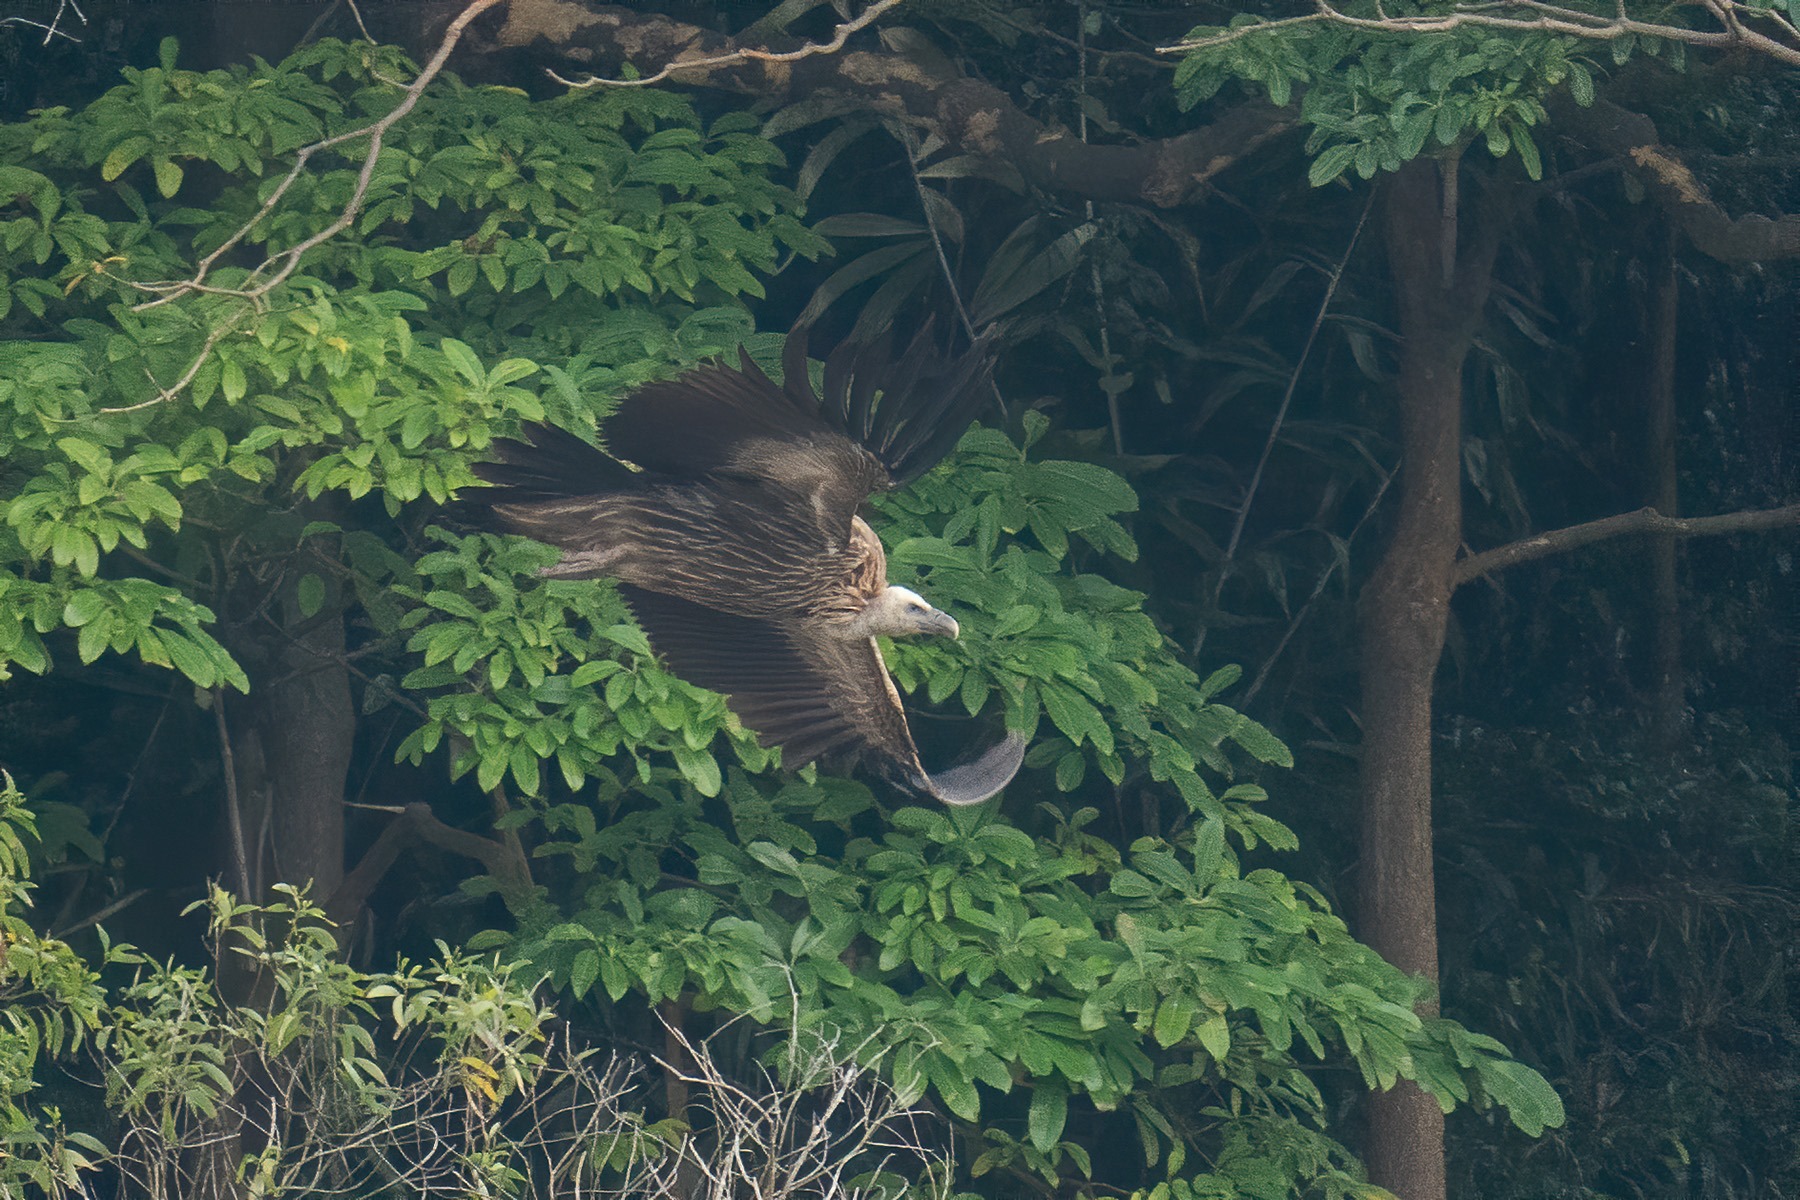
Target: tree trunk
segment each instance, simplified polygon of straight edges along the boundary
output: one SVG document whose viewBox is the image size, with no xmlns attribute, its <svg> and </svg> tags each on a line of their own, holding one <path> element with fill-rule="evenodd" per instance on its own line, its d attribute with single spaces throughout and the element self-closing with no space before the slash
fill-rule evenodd
<svg viewBox="0 0 1800 1200">
<path fill-rule="evenodd" d="M 325 603 L 313 617 L 303 615 L 297 592 L 300 570 L 284 570 L 266 610 L 265 640 L 252 661 L 250 697 L 228 708 L 238 794 L 243 859 L 248 867 L 244 899 L 266 903 L 271 884 L 310 885 L 311 898 L 323 904 L 344 882 L 344 799 L 356 729 L 356 713 L 345 662 L 345 624 L 335 587 L 328 583 Z"/>
<path fill-rule="evenodd" d="M 1431 714 L 1434 677 L 1444 644 L 1455 557 L 1461 542 L 1461 374 L 1486 296 L 1496 234 L 1492 227 L 1476 229 L 1475 245 L 1460 248 L 1453 188 L 1440 185 L 1438 165 L 1426 159 L 1409 164 L 1389 183 L 1384 228 L 1403 342 L 1397 387 L 1403 460 L 1396 527 L 1391 543 L 1359 598 L 1363 693 L 1362 706 L 1360 937 L 1403 971 L 1436 981 L 1437 958 L 1431 805 Z M 1372 1180 L 1406 1200 L 1444 1200 L 1443 1115 L 1434 1099 L 1405 1081 L 1370 1098 L 1365 1158 Z M 1455 163 L 1443 166 L 1445 184 L 1454 177 Z"/>
</svg>

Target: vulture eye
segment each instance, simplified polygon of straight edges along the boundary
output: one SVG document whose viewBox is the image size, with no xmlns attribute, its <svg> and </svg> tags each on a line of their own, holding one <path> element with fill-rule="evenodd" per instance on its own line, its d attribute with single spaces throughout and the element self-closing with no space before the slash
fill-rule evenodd
<svg viewBox="0 0 1800 1200">
<path fill-rule="evenodd" d="M 917 602 L 910 602 L 908 607 L 910 612 L 917 613 L 922 613 L 926 611 L 925 606 Z"/>
</svg>

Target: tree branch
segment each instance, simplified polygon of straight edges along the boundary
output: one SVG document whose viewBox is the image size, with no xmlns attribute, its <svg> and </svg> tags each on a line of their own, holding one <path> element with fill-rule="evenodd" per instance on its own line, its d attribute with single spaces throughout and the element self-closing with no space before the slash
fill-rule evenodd
<svg viewBox="0 0 1800 1200">
<path fill-rule="evenodd" d="M 714 30 L 619 6 L 592 8 L 568 0 L 513 0 L 491 46 L 496 50 L 522 49 L 548 41 L 569 57 L 594 63 L 613 75 L 627 62 L 669 66 L 680 83 L 787 102 L 803 101 L 823 112 L 857 111 L 901 122 L 943 141 L 946 152 L 1014 166 L 1029 184 L 1079 198 L 1174 207 L 1203 194 L 1212 178 L 1295 124 L 1295 115 L 1265 103 L 1236 107 L 1211 125 L 1175 137 L 1126 145 L 1085 144 L 1072 132 L 1050 128 L 1019 109 L 1002 89 L 963 75 L 942 58 L 860 49 L 827 54 L 798 39 L 771 37 L 752 48 Z"/>
<path fill-rule="evenodd" d="M 1746 48 L 1788 65 L 1800 65 L 1800 45 L 1793 44 L 1792 29 L 1779 15 L 1756 11 L 1731 0 L 1705 4 L 1722 28 L 1706 30 L 1635 19 L 1625 15 L 1623 3 L 1611 17 L 1533 0 L 1507 0 L 1505 4 L 1475 3 L 1460 5 L 1450 13 L 1412 16 L 1355 17 L 1322 0 L 1316 0 L 1316 11 L 1299 16 L 1242 25 L 1159 48 L 1159 53 L 1183 54 L 1297 26 L 1324 24 L 1378 32 L 1420 35 L 1441 34 L 1466 26 L 1506 31 L 1557 34 L 1597 41 L 1611 41 L 1626 37 L 1645 37 L 1718 49 Z M 1743 17 L 1770 19 L 1789 41 L 1770 36 L 1746 25 Z"/>
<path fill-rule="evenodd" d="M 1800 526 L 1800 503 L 1773 509 L 1749 510 L 1698 518 L 1667 517 L 1650 507 L 1536 535 L 1461 559 L 1453 566 L 1452 587 L 1458 587 L 1480 576 L 1525 562 L 1564 552 L 1613 537 L 1651 533 L 1683 537 L 1705 536 Z"/>
<path fill-rule="evenodd" d="M 598 87 L 639 87 L 657 84 L 679 73 L 734 64 L 751 60 L 774 63 L 789 63 L 817 55 L 835 54 L 843 49 L 851 35 L 870 25 L 881 16 L 898 6 L 904 0 L 874 0 L 863 13 L 838 25 L 830 42 L 804 45 L 794 50 L 781 52 L 745 47 L 716 56 L 671 61 L 655 74 L 632 79 L 609 79 L 590 75 L 579 81 L 564 79 L 553 71 L 547 73 L 558 82 L 579 89 Z"/>
<path fill-rule="evenodd" d="M 62 27 L 65 15 L 71 13 L 85 28 L 89 23 L 88 18 L 75 0 L 59 0 L 56 12 L 47 23 L 19 16 L 7 16 L 0 19 L 0 27 L 8 24 L 44 30 L 42 45 L 48 46 L 53 38 L 60 37 L 77 44 L 82 40 Z"/>
<path fill-rule="evenodd" d="M 359 214 L 374 173 L 386 132 L 415 108 L 428 85 L 439 74 L 470 23 L 502 0 L 471 0 L 447 28 L 433 56 L 403 90 L 400 102 L 383 116 L 365 126 L 340 133 L 298 149 L 292 169 L 272 191 L 256 214 L 203 260 L 191 278 L 167 283 L 137 285 L 143 290 L 160 296 L 137 307 L 154 307 L 193 292 L 237 296 L 256 303 L 293 274 L 305 253 L 348 229 Z M 204 282 L 209 270 L 248 236 L 275 208 L 305 170 L 311 157 L 323 150 L 367 138 L 368 144 L 353 192 L 331 224 L 278 255 L 269 258 L 251 272 L 247 281 L 261 280 L 242 289 L 209 288 Z M 189 382 L 198 368 L 198 362 L 176 386 L 175 391 Z M 217 336 L 207 346 L 216 344 Z"/>
<path fill-rule="evenodd" d="M 408 804 L 397 819 L 389 824 L 325 903 L 326 913 L 339 926 L 349 925 L 366 904 L 370 895 L 404 852 L 422 843 L 480 862 L 500 883 L 503 891 L 521 890 L 530 886 L 529 873 L 517 851 L 497 841 L 444 824 L 424 803 Z"/>
<path fill-rule="evenodd" d="M 1756 214 L 1733 218 L 1713 200 L 1704 186 L 1675 152 L 1663 145 L 1651 118 L 1603 100 L 1586 109 L 1570 104 L 1560 105 L 1555 113 L 1557 125 L 1604 154 L 1630 162 L 1647 191 L 1698 250 L 1716 260 L 1731 263 L 1762 262 L 1800 257 L 1800 217 L 1785 214 L 1774 218 Z"/>
</svg>

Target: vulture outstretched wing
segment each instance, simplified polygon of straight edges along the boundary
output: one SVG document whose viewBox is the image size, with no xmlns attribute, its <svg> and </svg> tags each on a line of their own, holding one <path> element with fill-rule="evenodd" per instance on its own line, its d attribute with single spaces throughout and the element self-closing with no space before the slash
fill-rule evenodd
<svg viewBox="0 0 1800 1200">
<path fill-rule="evenodd" d="M 764 746 L 782 746 L 784 764 L 795 768 L 815 760 L 858 761 L 906 794 L 959 806 L 983 802 L 1009 783 L 1021 764 L 1027 742 L 1014 733 L 970 761 L 932 775 L 923 767 L 898 695 L 872 638 L 852 641 L 807 636 L 775 622 L 724 613 L 666 594 L 621 584 L 620 590 L 658 651 L 678 676 L 727 696 L 732 709 Z"/>
<path fill-rule="evenodd" d="M 686 480 L 721 475 L 775 482 L 845 523 L 868 495 L 908 484 L 944 457 L 991 398 L 992 333 L 962 354 L 948 359 L 937 351 L 929 322 L 897 358 L 887 343 L 841 345 L 825 362 L 822 396 L 813 391 L 808 370 L 806 331 L 798 329 L 788 336 L 783 355 L 784 385 L 777 385 L 742 351 L 737 369 L 718 362 L 699 367 L 670 382 L 648 384 L 627 396 L 606 423 L 605 436 L 612 453 L 647 470 Z"/>
<path fill-rule="evenodd" d="M 684 679 L 726 694 L 740 719 L 795 767 L 818 758 L 861 762 L 897 788 L 957 805 L 985 800 L 1008 782 L 1022 761 L 1025 741 L 1012 735 L 970 763 L 932 777 L 922 766 L 899 699 L 873 641 L 873 633 L 955 632 L 955 623 L 910 593 L 888 587 L 880 544 L 855 511 L 870 494 L 902 485 L 926 471 L 949 450 L 988 398 L 993 343 L 985 338 L 957 357 L 939 355 L 927 327 L 895 361 L 886 345 L 843 345 L 825 361 L 822 397 L 809 382 L 804 333 L 791 334 L 784 353 L 784 385 L 776 385 L 744 354 L 737 368 L 715 362 L 629 394 L 602 430 L 611 451 L 636 471 L 553 426 L 533 426 L 524 440 L 496 444 L 498 460 L 478 472 L 499 489 L 485 503 L 497 525 L 564 548 L 564 560 L 546 573 L 566 577 L 613 576 L 659 652 Z"/>
</svg>

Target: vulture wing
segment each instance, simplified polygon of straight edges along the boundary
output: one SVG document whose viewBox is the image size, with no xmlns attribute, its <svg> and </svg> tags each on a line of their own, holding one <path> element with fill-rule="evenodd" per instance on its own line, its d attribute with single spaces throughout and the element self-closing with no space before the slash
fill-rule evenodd
<svg viewBox="0 0 1800 1200">
<path fill-rule="evenodd" d="M 838 532 L 871 493 L 904 485 L 942 459 L 991 396 L 990 379 L 994 339 L 988 334 L 960 356 L 941 356 L 928 323 L 897 360 L 886 342 L 841 345 L 825 363 L 823 398 L 813 391 L 807 367 L 807 331 L 790 332 L 783 352 L 784 384 L 778 386 L 742 351 L 737 369 L 718 362 L 702 366 L 672 381 L 647 385 L 629 395 L 605 424 L 607 441 L 614 454 L 647 470 L 679 478 L 732 475 L 770 482 L 800 494 Z"/>
<path fill-rule="evenodd" d="M 683 678 L 730 696 L 732 708 L 765 745 L 781 745 L 790 767 L 818 759 L 859 760 L 900 791 L 957 805 L 981 802 L 1005 786 L 1021 764 L 1026 743 L 1012 734 L 971 762 L 934 776 L 923 769 L 899 699 L 874 643 L 815 625 L 819 614 L 868 599 L 860 584 L 885 585 L 880 555 L 858 547 L 854 511 L 870 494 L 907 483 L 941 460 L 988 399 L 993 341 L 985 337 L 960 356 L 941 356 L 927 326 L 896 359 L 885 343 L 843 345 L 825 362 L 823 397 L 810 385 L 804 331 L 791 334 L 784 349 L 784 386 L 777 386 L 745 355 L 736 369 L 717 362 L 633 392 L 605 424 L 611 452 L 640 469 L 635 471 L 566 432 L 544 424 L 529 428 L 526 441 L 502 441 L 478 474 L 497 487 L 491 498 L 469 498 L 504 528 L 559 546 L 564 559 L 545 573 L 563 578 L 613 576 L 659 652 Z"/>
<path fill-rule="evenodd" d="M 635 486 L 640 482 L 635 474 L 571 432 L 547 423 L 534 423 L 527 430 L 528 440 L 496 439 L 492 447 L 497 460 L 476 464 L 477 475 L 484 481 L 505 490 L 494 495 L 507 504 L 543 504 Z M 463 502 L 482 504 L 492 502 L 480 492 L 460 497 Z"/>
<path fill-rule="evenodd" d="M 656 648 L 677 674 L 693 683 L 728 695 L 732 709 L 765 746 L 782 746 L 784 766 L 799 767 L 816 759 L 857 760 L 908 795 L 962 806 L 985 801 L 1008 783 L 1022 762 L 1025 740 L 1013 734 L 973 761 L 933 776 L 923 768 L 898 696 L 873 640 L 850 641 L 814 636 L 786 624 L 721 612 L 677 597 L 624 585 L 619 588 Z"/>
<path fill-rule="evenodd" d="M 990 328 L 962 355 L 945 355 L 939 349 L 929 320 L 896 359 L 886 339 L 870 343 L 844 343 L 826 360 L 818 414 L 830 428 L 871 452 L 886 468 L 888 488 L 904 486 L 941 461 L 984 408 L 994 400 L 991 377 L 997 333 Z M 784 375 L 789 379 L 807 380 L 804 333 L 791 334 L 784 353 Z"/>
</svg>

